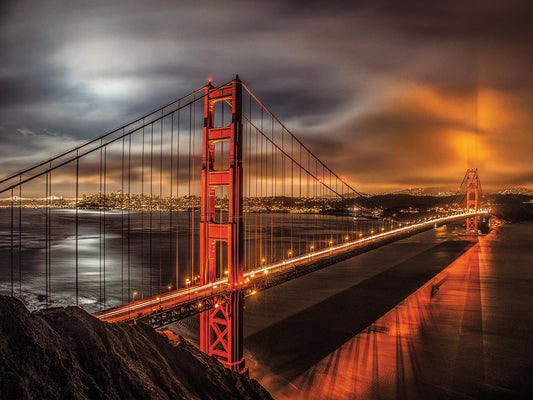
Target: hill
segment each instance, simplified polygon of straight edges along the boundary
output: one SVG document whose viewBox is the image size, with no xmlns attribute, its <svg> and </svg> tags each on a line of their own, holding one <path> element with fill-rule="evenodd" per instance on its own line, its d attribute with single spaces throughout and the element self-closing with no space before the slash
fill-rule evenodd
<svg viewBox="0 0 533 400">
<path fill-rule="evenodd" d="M 55 308 L 31 313 L 18 299 L 0 295 L 0 398 L 11 399 L 271 399 L 270 395 L 258 382 L 226 369 L 220 362 L 200 352 L 196 347 L 182 339 L 176 346 L 172 346 L 167 338 L 146 325 L 112 324 L 102 322 L 78 307 Z"/>
</svg>

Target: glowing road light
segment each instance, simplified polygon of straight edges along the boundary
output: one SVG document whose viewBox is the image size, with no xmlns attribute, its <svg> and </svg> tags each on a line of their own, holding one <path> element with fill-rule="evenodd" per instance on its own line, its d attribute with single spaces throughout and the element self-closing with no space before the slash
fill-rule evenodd
<svg viewBox="0 0 533 400">
<path fill-rule="evenodd" d="M 167 288 L 169 292 L 170 292 L 170 291 L 172 287 L 172 285 L 168 285 Z"/>
<path fill-rule="evenodd" d="M 263 259 L 262 257 L 261 262 L 263 265 L 266 261 L 266 259 L 264 258 Z"/>
<path fill-rule="evenodd" d="M 198 307 L 201 307 L 202 305 L 202 304 L 200 301 L 198 304 Z"/>
<path fill-rule="evenodd" d="M 228 275 L 229 271 L 227 270 L 225 270 L 224 273 L 226 275 Z"/>
<path fill-rule="evenodd" d="M 137 291 L 133 292 L 132 296 L 133 296 L 132 302 L 135 302 L 135 297 L 138 293 L 136 292 Z"/>
<path fill-rule="evenodd" d="M 361 233 L 359 233 L 359 237 L 362 237 L 364 235 Z"/>
<path fill-rule="evenodd" d="M 187 278 L 186 281 L 186 285 L 189 285 L 191 282 L 189 278 Z"/>
<path fill-rule="evenodd" d="M 254 272 L 253 274 L 252 272 L 251 277 L 254 278 L 255 276 Z"/>
<path fill-rule="evenodd" d="M 268 270 L 265 270 L 264 273 L 266 276 L 268 274 Z"/>
<path fill-rule="evenodd" d="M 348 241 L 349 240 L 349 236 L 345 236 L 345 241 Z"/>
<path fill-rule="evenodd" d="M 333 242 L 330 240 L 329 243 L 330 247 L 331 246 Z"/>
<path fill-rule="evenodd" d="M 292 251 L 289 251 L 288 254 L 289 257 L 293 256 L 292 255 Z"/>
<path fill-rule="evenodd" d="M 251 296 L 252 295 L 256 294 L 256 290 L 254 290 L 251 292 Z"/>
<path fill-rule="evenodd" d="M 215 305 L 215 308 L 218 308 L 219 306 L 219 305 L 217 302 Z"/>
</svg>

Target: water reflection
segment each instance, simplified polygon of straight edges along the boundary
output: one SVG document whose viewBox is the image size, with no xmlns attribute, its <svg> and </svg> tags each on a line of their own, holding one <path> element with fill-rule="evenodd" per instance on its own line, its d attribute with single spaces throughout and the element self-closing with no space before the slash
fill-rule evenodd
<svg viewBox="0 0 533 400">
<path fill-rule="evenodd" d="M 431 398 L 456 394 L 475 396 L 480 382 L 484 380 L 483 361 L 482 310 L 480 276 L 480 245 L 476 244 L 430 281 L 385 315 L 299 376 L 281 387 L 267 387 L 277 399 L 382 399 Z"/>
<path fill-rule="evenodd" d="M 45 208 L 23 208 L 19 217 L 12 221 L 9 207 L 0 209 L 0 293 L 18 296 L 32 309 L 53 305 L 80 304 L 91 313 L 131 301 L 135 291 L 141 299 L 184 286 L 200 273 L 199 213 L 183 211 L 170 213 L 162 212 L 77 210 L 67 209 L 50 209 L 48 223 Z M 250 270 L 259 266 L 327 247 L 332 243 L 339 243 L 361 235 L 365 236 L 377 230 L 392 227 L 389 221 L 353 221 L 352 217 L 317 214 L 292 214 L 246 213 L 243 249 L 244 270 Z M 219 246 L 217 252 L 219 263 L 217 277 L 222 277 L 226 268 L 227 257 L 223 246 Z"/>
</svg>

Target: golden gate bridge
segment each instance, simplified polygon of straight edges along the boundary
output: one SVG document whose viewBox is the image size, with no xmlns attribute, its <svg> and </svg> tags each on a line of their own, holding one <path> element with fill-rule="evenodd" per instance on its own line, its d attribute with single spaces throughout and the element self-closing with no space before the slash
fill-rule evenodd
<svg viewBox="0 0 533 400">
<path fill-rule="evenodd" d="M 142 320 L 157 327 L 200 313 L 200 346 L 203 351 L 215 356 L 229 368 L 242 372 L 246 370 L 243 354 L 243 314 L 245 297 L 380 246 L 444 224 L 466 219 L 466 234 L 478 234 L 478 218 L 488 216 L 488 211 L 480 208 L 481 188 L 477 168 L 467 171 L 456 193 L 432 214 L 404 220 L 384 211 L 333 171 L 283 125 L 238 77 L 219 87 L 208 84 L 179 99 L 132 122 L 71 150 L 59 154 L 0 180 L 0 208 L 3 212 L 2 257 L 9 266 L 10 275 L 3 278 L 2 290 L 25 301 L 47 307 L 74 304 L 83 306 L 99 318 L 109 322 Z"/>
</svg>

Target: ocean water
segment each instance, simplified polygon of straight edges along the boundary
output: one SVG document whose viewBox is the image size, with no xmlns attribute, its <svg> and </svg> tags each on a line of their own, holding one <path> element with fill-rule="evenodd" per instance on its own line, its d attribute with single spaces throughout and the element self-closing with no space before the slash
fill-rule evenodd
<svg viewBox="0 0 533 400">
<path fill-rule="evenodd" d="M 472 240 L 464 236 L 460 226 L 440 228 L 384 247 L 272 289 L 248 300 L 245 315 L 245 344 L 250 374 L 261 382 L 276 399 L 408 399 L 533 398 L 533 257 L 533 222 L 502 226 L 488 235 Z"/>
<path fill-rule="evenodd" d="M 130 302 L 133 292 L 137 293 L 136 299 L 153 296 L 177 287 L 183 288 L 199 274 L 199 236 L 200 212 L 149 212 L 113 210 L 103 212 L 96 210 L 78 210 L 78 230 L 76 231 L 76 211 L 72 209 L 50 209 L 48 218 L 44 208 L 26 208 L 20 209 L 0 208 L 0 294 L 19 296 L 29 308 L 34 309 L 50 306 L 63 306 L 77 303 L 88 311 L 93 312 Z M 328 242 L 337 243 L 346 239 L 346 235 L 370 234 L 391 226 L 389 222 L 369 221 L 354 222 L 352 218 L 313 214 L 289 214 L 245 213 L 243 256 L 245 266 L 248 270 L 283 259 L 310 251 L 311 245 L 316 250 L 328 246 Z M 219 246 L 217 253 L 220 263 L 218 276 L 223 277 L 227 256 L 224 246 Z M 76 263 L 76 244 L 78 248 L 78 259 Z M 78 283 L 78 293 L 76 297 L 76 279 Z"/>
</svg>

